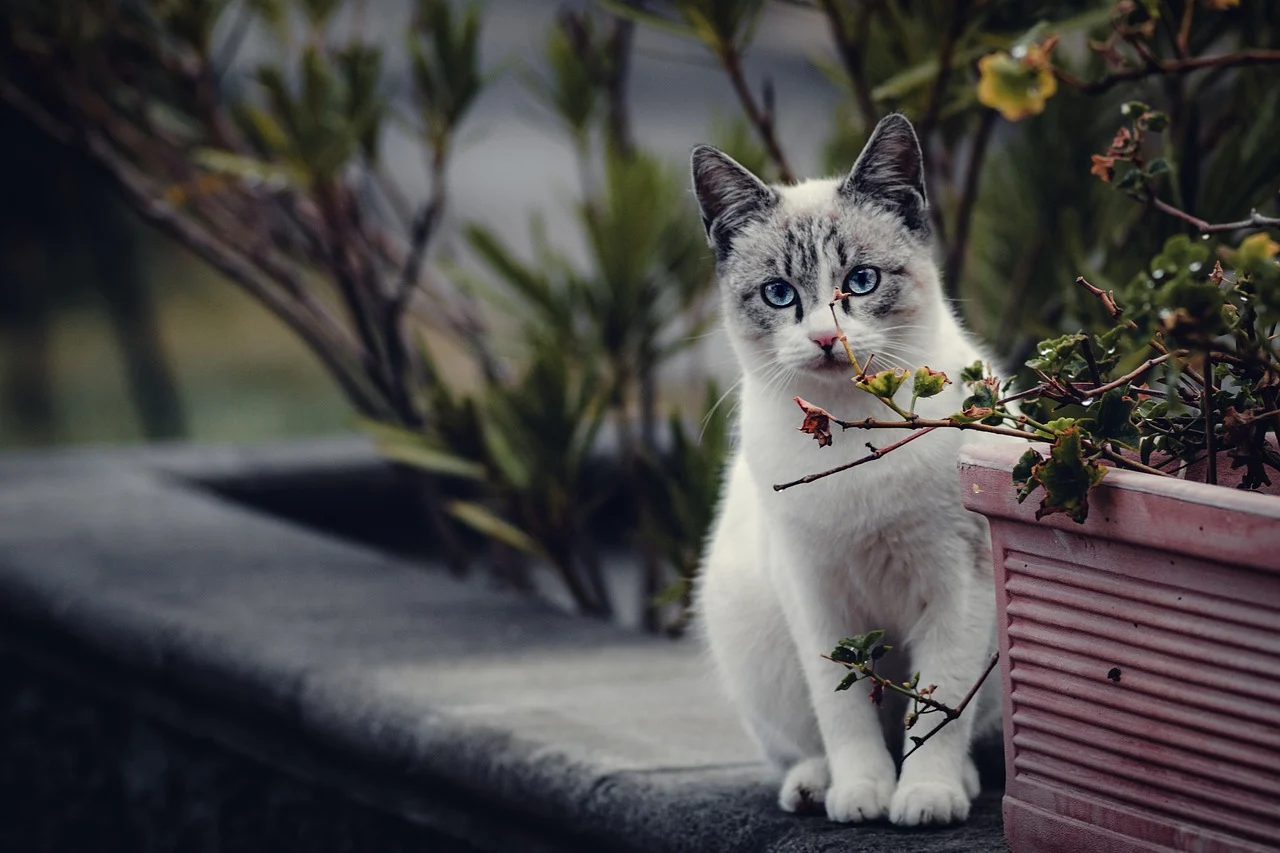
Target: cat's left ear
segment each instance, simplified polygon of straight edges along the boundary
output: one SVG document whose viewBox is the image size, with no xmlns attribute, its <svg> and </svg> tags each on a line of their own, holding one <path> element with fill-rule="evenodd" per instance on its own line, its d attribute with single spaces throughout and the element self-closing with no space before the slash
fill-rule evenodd
<svg viewBox="0 0 1280 853">
<path fill-rule="evenodd" d="M 733 239 L 748 223 L 765 215 L 777 203 L 777 194 L 743 166 L 724 153 L 708 145 L 699 145 L 692 152 L 691 160 L 693 184 L 700 208 L 702 221 L 710 243 L 721 259 L 727 254 Z"/>
<path fill-rule="evenodd" d="M 922 151 L 914 129 L 909 121 L 901 114 L 890 114 L 879 122 L 850 173 L 840 186 L 840 194 L 848 198 L 865 197 L 882 204 L 901 215 L 908 228 L 925 234 L 929 231 Z"/>
</svg>

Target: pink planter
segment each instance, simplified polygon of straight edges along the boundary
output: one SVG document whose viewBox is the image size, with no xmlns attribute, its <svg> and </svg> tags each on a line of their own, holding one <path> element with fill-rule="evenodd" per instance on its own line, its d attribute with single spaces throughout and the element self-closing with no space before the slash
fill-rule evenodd
<svg viewBox="0 0 1280 853">
<path fill-rule="evenodd" d="M 1060 514 L 1035 522 L 1036 495 L 1017 505 L 1010 472 L 1023 447 L 972 446 L 961 452 L 960 473 L 966 506 L 990 519 L 999 614 L 1007 787 L 1003 805 L 1006 837 L 1014 853 L 1173 851 L 1207 852 L 1280 850 L 1280 498 L 1114 470 L 1092 495 L 1089 519 L 1081 526 Z"/>
</svg>

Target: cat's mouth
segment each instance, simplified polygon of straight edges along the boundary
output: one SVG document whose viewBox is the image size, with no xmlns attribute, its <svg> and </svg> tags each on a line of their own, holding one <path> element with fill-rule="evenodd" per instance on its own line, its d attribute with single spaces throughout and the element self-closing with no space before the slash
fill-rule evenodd
<svg viewBox="0 0 1280 853">
<path fill-rule="evenodd" d="M 829 355 L 824 355 L 811 362 L 810 369 L 814 372 L 824 375 L 832 375 L 851 372 L 852 367 L 847 360 Z"/>
</svg>

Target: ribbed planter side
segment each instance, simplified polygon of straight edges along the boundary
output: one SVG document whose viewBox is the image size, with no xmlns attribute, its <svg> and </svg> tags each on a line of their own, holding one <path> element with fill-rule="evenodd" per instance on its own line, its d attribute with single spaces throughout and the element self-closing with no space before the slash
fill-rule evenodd
<svg viewBox="0 0 1280 853">
<path fill-rule="evenodd" d="M 1035 521 L 1036 498 L 1017 505 L 1010 472 L 1023 447 L 965 447 L 959 464 L 966 505 L 990 520 L 998 602 L 1007 786 L 1004 802 L 1005 834 L 1014 853 L 1119 853 L 1123 851 L 1260 851 L 1280 849 L 1280 599 L 1280 498 L 1114 470 L 1091 497 L 1089 520 L 1081 526 L 1060 515 Z"/>
</svg>

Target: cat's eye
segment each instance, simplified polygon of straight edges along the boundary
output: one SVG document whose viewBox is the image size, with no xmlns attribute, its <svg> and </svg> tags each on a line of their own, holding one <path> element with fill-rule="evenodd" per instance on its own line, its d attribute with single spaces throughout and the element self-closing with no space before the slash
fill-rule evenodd
<svg viewBox="0 0 1280 853">
<path fill-rule="evenodd" d="M 871 266 L 858 266 L 849 272 L 844 283 L 844 292 L 856 295 L 865 295 L 874 291 L 880 282 L 881 274 L 878 268 Z"/>
<path fill-rule="evenodd" d="M 798 297 L 796 289 L 791 285 L 782 281 L 771 281 L 762 286 L 761 291 L 762 298 L 766 303 L 775 308 L 784 308 L 795 304 Z"/>
</svg>

